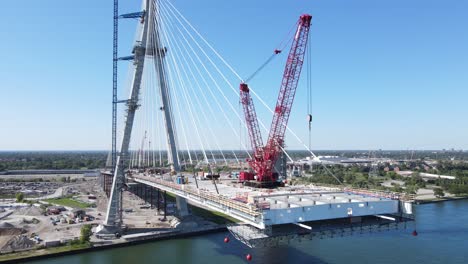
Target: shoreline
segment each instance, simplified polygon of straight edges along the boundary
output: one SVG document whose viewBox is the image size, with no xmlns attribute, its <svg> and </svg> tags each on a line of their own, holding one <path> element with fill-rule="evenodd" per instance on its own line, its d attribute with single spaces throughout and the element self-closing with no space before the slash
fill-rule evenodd
<svg viewBox="0 0 468 264">
<path fill-rule="evenodd" d="M 0 261 L 0 263 L 20 263 L 33 261 L 50 258 L 72 255 L 83 253 L 87 253 L 92 252 L 130 246 L 147 243 L 172 239 L 178 239 L 197 236 L 201 235 L 217 233 L 224 232 L 227 230 L 226 226 L 219 226 L 214 228 L 185 232 L 178 232 L 167 234 L 162 235 L 157 237 L 146 238 L 118 243 L 113 244 L 109 244 L 78 249 L 52 253 L 48 254 L 36 255 L 14 258 L 6 260 Z"/>
<path fill-rule="evenodd" d="M 464 200 L 468 199 L 468 195 L 467 197 L 461 197 L 445 198 L 441 198 L 431 199 L 421 200 L 415 199 L 415 204 L 419 205 L 422 204 L 440 203 L 441 202 L 449 202 L 453 201 Z"/>
</svg>

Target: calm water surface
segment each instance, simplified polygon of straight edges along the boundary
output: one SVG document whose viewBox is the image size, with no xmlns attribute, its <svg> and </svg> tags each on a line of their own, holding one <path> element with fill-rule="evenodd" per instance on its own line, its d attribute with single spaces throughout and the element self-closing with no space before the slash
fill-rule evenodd
<svg viewBox="0 0 468 264">
<path fill-rule="evenodd" d="M 250 263 L 390 263 L 459 263 L 468 264 L 468 200 L 415 206 L 417 220 L 416 227 L 420 236 L 414 237 L 410 234 L 413 229 L 412 223 L 407 230 L 395 231 L 330 239 L 308 241 L 292 246 L 269 249 L 251 249 L 233 239 L 227 244 L 223 243 L 225 233 L 213 234 L 192 238 L 172 240 L 150 243 L 134 246 L 48 259 L 28 263 L 41 264 L 74 264 L 97 263 L 107 264 L 130 263 L 140 264 L 147 263 L 218 263 L 222 264 L 239 263 L 246 263 L 245 255 L 249 253 L 254 257 Z"/>
</svg>

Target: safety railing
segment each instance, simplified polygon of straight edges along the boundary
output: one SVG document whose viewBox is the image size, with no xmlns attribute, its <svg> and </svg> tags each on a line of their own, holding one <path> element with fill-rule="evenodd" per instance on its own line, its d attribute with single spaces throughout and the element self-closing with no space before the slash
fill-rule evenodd
<svg viewBox="0 0 468 264">
<path fill-rule="evenodd" d="M 132 176 L 137 179 L 141 179 L 147 181 L 164 186 L 168 188 L 173 189 L 173 192 L 177 191 L 185 193 L 191 196 L 199 199 L 203 199 L 208 201 L 213 202 L 231 209 L 234 209 L 254 217 L 261 215 L 261 208 L 255 205 L 251 204 L 246 204 L 232 199 L 223 195 L 216 194 L 200 189 L 195 190 L 187 185 L 179 184 L 161 179 L 149 176 L 137 175 Z"/>
</svg>

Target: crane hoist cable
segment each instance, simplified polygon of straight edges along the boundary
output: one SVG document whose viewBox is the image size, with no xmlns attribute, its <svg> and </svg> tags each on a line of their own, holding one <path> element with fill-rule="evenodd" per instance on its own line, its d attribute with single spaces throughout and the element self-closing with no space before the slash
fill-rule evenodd
<svg viewBox="0 0 468 264">
<path fill-rule="evenodd" d="M 308 143 L 310 149 L 311 147 L 311 133 L 312 113 L 312 82 L 311 55 L 311 48 L 309 47 L 310 48 L 306 50 L 307 54 L 306 58 L 307 62 L 306 61 L 307 69 L 307 95 L 306 99 L 307 103 L 307 111 L 308 131 Z M 308 38 L 309 38 L 308 43 L 311 43 L 310 39 L 311 37 L 309 33 Z"/>
</svg>

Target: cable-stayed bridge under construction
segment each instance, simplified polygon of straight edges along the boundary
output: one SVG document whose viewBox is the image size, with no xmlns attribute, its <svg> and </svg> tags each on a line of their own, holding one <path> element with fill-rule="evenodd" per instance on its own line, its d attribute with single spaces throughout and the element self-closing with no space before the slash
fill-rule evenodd
<svg viewBox="0 0 468 264">
<path fill-rule="evenodd" d="M 163 193 L 176 196 L 177 215 L 182 221 L 190 215 L 189 204 L 225 214 L 243 223 L 227 226 L 234 237 L 251 247 L 270 246 L 302 237 L 309 238 L 395 228 L 414 220 L 411 197 L 394 193 L 346 188 L 324 164 L 324 169 L 337 180 L 337 186 L 289 186 L 286 174 L 286 160 L 293 161 L 286 147 L 293 141 L 315 156 L 299 135 L 288 126 L 288 121 L 295 118 L 292 107 L 296 94 L 303 93 L 298 88 L 302 71 L 307 77 L 306 90 L 310 88 L 310 32 L 312 15 L 302 14 L 286 38 L 253 74 L 244 79 L 234 69 L 169 0 L 143 0 L 142 11 L 123 15 L 118 14 L 118 1 L 115 0 L 114 17 L 114 77 L 112 150 L 108 160 L 109 170 L 101 174 L 101 183 L 109 199 L 105 221 L 98 228 L 98 234 L 112 234 L 121 233 L 125 224 L 123 218 L 124 192 L 136 192 L 142 186 L 151 192 L 139 196 L 146 202 L 159 204 Z M 277 97 L 271 98 L 272 91 L 252 88 L 253 79 L 276 57 L 286 54 L 286 61 Z M 138 19 L 136 39 L 131 56 L 118 57 L 118 24 L 121 19 Z M 126 84 L 128 99 L 119 100 L 117 67 L 120 60 L 129 63 L 128 80 Z M 265 115 L 274 115 L 269 129 L 262 120 Z M 312 117 L 308 108 L 309 132 Z M 262 138 L 268 136 L 265 145 Z"/>
</svg>

